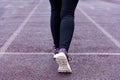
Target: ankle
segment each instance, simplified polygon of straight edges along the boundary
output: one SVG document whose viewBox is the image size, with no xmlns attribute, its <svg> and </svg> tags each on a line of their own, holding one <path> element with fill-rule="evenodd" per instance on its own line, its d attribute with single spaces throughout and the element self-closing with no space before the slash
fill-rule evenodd
<svg viewBox="0 0 120 80">
<path fill-rule="evenodd" d="M 60 48 L 59 51 L 60 52 L 68 53 L 66 49 L 64 48 Z"/>
</svg>

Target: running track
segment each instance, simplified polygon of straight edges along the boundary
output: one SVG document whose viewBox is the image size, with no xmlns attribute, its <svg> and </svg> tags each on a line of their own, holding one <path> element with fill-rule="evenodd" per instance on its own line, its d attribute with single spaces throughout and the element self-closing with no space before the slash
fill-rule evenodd
<svg viewBox="0 0 120 80">
<path fill-rule="evenodd" d="M 51 34 L 49 25 L 50 11 L 50 7 L 48 1 L 49 0 L 31 0 L 27 1 L 23 0 L 18 1 L 14 0 L 9 1 L 7 0 L 1 0 L 0 3 L 0 80 L 119 80 L 120 78 L 120 71 L 119 73 L 120 67 L 120 35 L 119 37 L 120 31 L 119 27 L 120 25 L 120 15 L 119 6 L 120 8 L 119 2 L 111 1 L 106 0 L 106 1 L 95 0 L 89 1 L 91 0 L 80 1 L 77 7 L 76 14 L 75 22 L 76 24 L 73 39 L 70 48 L 69 54 L 72 58 L 73 59 L 70 63 L 72 67 L 74 73 L 70 75 L 60 74 L 57 73 L 57 66 L 52 58 L 52 46 L 53 46 Z"/>
</svg>

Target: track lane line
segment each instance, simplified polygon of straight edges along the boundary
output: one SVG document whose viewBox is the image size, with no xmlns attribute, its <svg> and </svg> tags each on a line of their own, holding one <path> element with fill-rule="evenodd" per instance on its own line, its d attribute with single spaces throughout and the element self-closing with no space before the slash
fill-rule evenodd
<svg viewBox="0 0 120 80">
<path fill-rule="evenodd" d="M 17 29 L 8 39 L 0 49 L 0 52 L 5 52 L 11 44 L 16 38 L 25 26 L 34 13 L 39 6 L 43 0 L 40 0 L 39 2 L 32 10 L 23 22 Z"/>
<path fill-rule="evenodd" d="M 54 55 L 54 53 L 50 53 L 42 52 L 0 52 L 0 55 L 4 54 L 11 55 L 23 55 L 21 54 L 26 55 L 37 55 L 35 54 L 44 55 Z M 77 55 L 75 56 L 80 55 L 87 55 L 85 56 L 90 55 L 105 55 L 116 56 L 120 56 L 120 53 L 68 53 L 68 55 Z"/>
<path fill-rule="evenodd" d="M 103 26 L 101 26 L 94 20 L 82 9 L 81 9 L 79 5 L 78 9 L 84 16 L 88 18 L 88 20 L 90 20 L 102 33 L 107 37 L 119 48 L 120 48 L 120 42 L 108 32 L 103 28 L 101 27 Z"/>
</svg>

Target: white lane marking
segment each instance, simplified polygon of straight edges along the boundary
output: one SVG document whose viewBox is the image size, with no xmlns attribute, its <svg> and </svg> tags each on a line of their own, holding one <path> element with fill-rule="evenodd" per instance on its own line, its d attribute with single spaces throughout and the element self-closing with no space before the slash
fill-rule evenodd
<svg viewBox="0 0 120 80">
<path fill-rule="evenodd" d="M 89 20 L 102 32 L 103 32 L 103 34 L 109 38 L 119 49 L 120 47 L 120 42 L 109 33 L 96 22 L 84 11 L 79 7 L 79 9 L 78 7 L 79 11 L 83 13 L 88 19 Z"/>
<path fill-rule="evenodd" d="M 3 52 L 5 53 L 1 52 L 0 51 L 0 55 L 4 54 L 11 55 L 15 54 L 18 55 L 22 54 L 27 55 L 33 55 L 37 54 L 42 55 L 54 55 L 54 53 L 50 53 L 42 52 L 24 52 L 26 53 L 22 52 Z M 68 53 L 68 55 L 109 55 L 113 56 L 115 55 L 118 56 L 116 55 L 120 56 L 120 53 Z"/>
<path fill-rule="evenodd" d="M 89 7 L 93 10 L 95 10 L 95 7 L 91 6 Z"/>
<path fill-rule="evenodd" d="M 27 23 L 36 10 L 40 4 L 42 0 L 40 0 L 40 1 L 33 9 L 24 21 L 18 28 L 9 38 L 1 48 L 0 47 L 0 52 L 5 52 L 11 44 L 15 39 L 19 33 L 20 33 Z"/>
</svg>

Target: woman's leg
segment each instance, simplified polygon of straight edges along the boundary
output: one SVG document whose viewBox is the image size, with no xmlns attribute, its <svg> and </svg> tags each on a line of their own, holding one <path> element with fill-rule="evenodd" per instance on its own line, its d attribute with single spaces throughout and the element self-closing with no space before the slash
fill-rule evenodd
<svg viewBox="0 0 120 80">
<path fill-rule="evenodd" d="M 51 30 L 52 34 L 55 47 L 55 48 L 59 48 L 59 44 L 60 34 L 60 24 L 61 20 L 60 16 L 61 6 L 61 0 L 49 0 L 51 5 L 51 21 L 50 22 L 51 26 Z"/>
<path fill-rule="evenodd" d="M 68 52 L 69 48 L 72 38 L 74 30 L 74 14 L 76 6 L 77 6 L 78 0 L 62 0 L 61 16 L 61 20 L 60 31 L 60 43 L 59 47 L 61 48 L 65 48 Z"/>
</svg>

